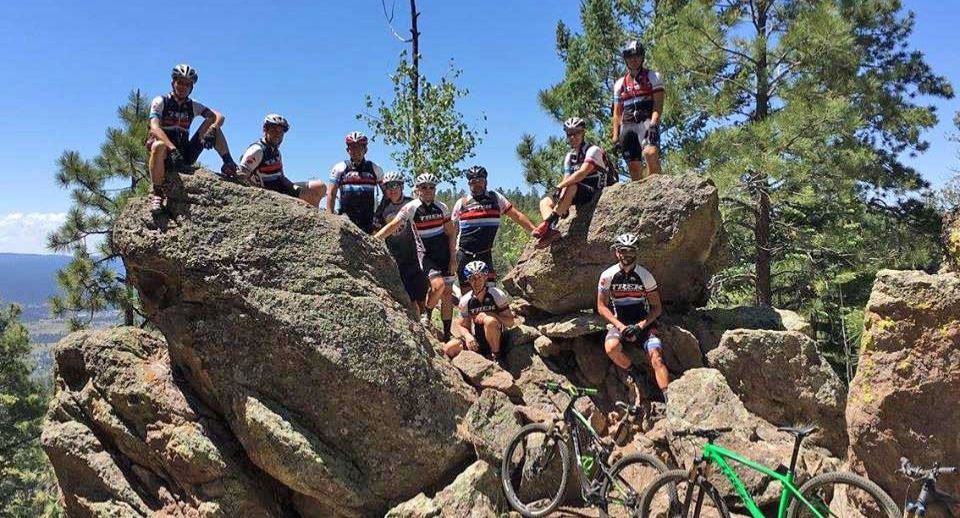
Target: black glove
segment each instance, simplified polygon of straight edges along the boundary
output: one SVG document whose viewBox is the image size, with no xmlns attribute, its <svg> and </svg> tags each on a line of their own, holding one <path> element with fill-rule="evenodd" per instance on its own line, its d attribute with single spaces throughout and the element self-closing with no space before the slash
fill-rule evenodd
<svg viewBox="0 0 960 518">
<path fill-rule="evenodd" d="M 637 337 L 639 330 L 638 326 L 634 325 L 628 325 L 623 328 L 620 333 L 621 337 L 628 341 L 635 341 Z"/>
<path fill-rule="evenodd" d="M 215 146 L 216 140 L 217 129 L 211 128 L 207 132 L 202 139 L 202 144 L 204 149 L 211 149 Z"/>
<path fill-rule="evenodd" d="M 228 178 L 233 179 L 237 178 L 237 174 L 238 168 L 236 164 L 232 162 L 224 162 L 221 168 L 221 172 L 224 176 Z"/>
</svg>

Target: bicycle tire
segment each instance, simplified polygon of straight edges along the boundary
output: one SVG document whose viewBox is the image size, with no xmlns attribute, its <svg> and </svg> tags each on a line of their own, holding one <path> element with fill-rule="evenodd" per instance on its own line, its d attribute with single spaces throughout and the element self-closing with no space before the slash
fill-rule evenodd
<svg viewBox="0 0 960 518">
<path fill-rule="evenodd" d="M 649 480 L 645 480 L 647 472 L 635 473 L 629 469 L 640 466 L 654 470 L 654 478 L 670 470 L 660 459 L 653 455 L 642 453 L 634 453 L 623 457 L 616 462 L 611 469 L 611 478 L 604 481 L 602 492 L 606 504 L 602 511 L 601 516 L 608 516 L 612 518 L 618 518 L 622 516 L 639 517 L 641 498 Z M 612 503 L 617 500 L 623 503 Z M 623 511 L 617 510 L 618 505 Z M 617 482 L 611 483 L 611 479 Z M 609 509 L 613 507 L 613 512 Z"/>
<path fill-rule="evenodd" d="M 690 483 L 688 470 L 676 469 L 662 474 L 652 481 L 645 490 L 641 500 L 639 516 L 651 518 L 730 518 L 730 512 L 718 490 L 704 478 L 698 476 L 694 482 Z M 704 497 L 708 497 L 710 505 L 704 507 Z M 689 503 L 685 513 L 682 506 L 685 501 Z M 699 489 L 698 493 L 690 493 L 695 489 Z"/>
<path fill-rule="evenodd" d="M 901 518 L 902 514 L 893 499 L 881 488 L 870 480 L 850 472 L 831 472 L 815 476 L 802 485 L 799 490 L 800 495 L 817 507 L 819 513 L 825 511 L 831 516 L 865 518 Z M 813 518 L 817 515 L 805 504 L 798 499 L 793 500 L 788 514 L 789 518 Z M 858 489 L 871 499 L 872 503 L 867 502 L 859 493 L 852 497 L 845 491 L 836 491 L 844 486 Z M 851 508 L 851 498 L 861 504 L 855 509 Z"/>
<path fill-rule="evenodd" d="M 525 426 L 511 439 L 504 451 L 500 474 L 502 488 L 511 508 L 526 518 L 540 518 L 548 515 L 559 506 L 564 496 L 569 477 L 570 461 L 569 446 L 562 440 L 550 434 L 550 427 L 538 423 Z M 545 481 L 539 481 L 534 478 L 545 474 Z M 547 451 L 539 451 L 543 445 L 547 445 Z M 556 490 L 549 489 L 553 484 L 556 479 Z M 527 504 L 524 500 L 532 500 Z"/>
</svg>

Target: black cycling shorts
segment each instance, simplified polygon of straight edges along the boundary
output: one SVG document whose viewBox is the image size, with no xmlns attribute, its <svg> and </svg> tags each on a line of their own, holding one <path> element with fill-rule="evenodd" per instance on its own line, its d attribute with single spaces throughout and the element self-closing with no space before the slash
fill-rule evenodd
<svg viewBox="0 0 960 518">
<path fill-rule="evenodd" d="M 291 183 L 280 181 L 276 181 L 272 182 L 265 182 L 262 188 L 297 198 L 300 198 L 300 194 L 307 188 L 308 182 L 297 182 Z"/>
<path fill-rule="evenodd" d="M 432 250 L 425 253 L 421 260 L 422 271 L 430 278 L 440 276 L 447 278 L 453 275 L 449 270 L 449 249 L 445 248 L 444 249 Z"/>
<path fill-rule="evenodd" d="M 185 141 L 182 139 L 170 139 L 184 159 L 183 167 L 188 167 L 193 165 L 197 160 L 204 149 L 199 129 L 190 140 Z M 146 139 L 145 144 L 148 150 L 152 149 L 153 144 L 158 140 L 152 135 Z M 166 169 L 172 169 L 174 165 L 168 152 L 164 165 Z"/>
<path fill-rule="evenodd" d="M 643 149 L 648 146 L 659 148 L 659 134 L 657 133 L 655 139 L 649 141 L 646 137 L 650 121 L 647 120 L 641 123 L 629 123 L 625 122 L 621 124 L 620 141 L 624 159 L 629 162 L 643 160 Z"/>
<path fill-rule="evenodd" d="M 425 272 L 421 268 L 417 263 L 410 265 L 398 265 L 400 276 L 406 292 L 412 301 L 422 303 L 425 301 L 429 288 L 429 282 Z"/>
</svg>

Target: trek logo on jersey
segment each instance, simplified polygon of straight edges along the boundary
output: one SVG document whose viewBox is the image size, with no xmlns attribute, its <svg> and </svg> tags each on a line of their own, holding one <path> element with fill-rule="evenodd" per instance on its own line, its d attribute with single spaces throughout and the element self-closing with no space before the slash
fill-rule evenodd
<svg viewBox="0 0 960 518">
<path fill-rule="evenodd" d="M 613 284 L 612 289 L 619 291 L 645 291 L 644 285 L 640 284 L 634 284 L 625 283 L 621 284 Z"/>
</svg>

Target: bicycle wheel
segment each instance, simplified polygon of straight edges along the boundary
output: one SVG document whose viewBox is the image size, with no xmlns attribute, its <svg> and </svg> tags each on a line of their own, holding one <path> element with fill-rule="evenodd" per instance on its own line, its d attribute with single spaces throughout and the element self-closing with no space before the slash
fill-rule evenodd
<svg viewBox="0 0 960 518">
<path fill-rule="evenodd" d="M 901 518 L 901 512 L 890 496 L 873 482 L 849 472 L 833 472 L 819 475 L 814 477 L 801 486 L 799 493 L 810 505 L 804 503 L 798 499 L 794 499 L 789 512 L 789 518 L 817 518 L 817 513 L 824 517 L 853 518 Z"/>
<path fill-rule="evenodd" d="M 522 428 L 505 449 L 501 466 L 501 480 L 504 492 L 511 507 L 523 516 L 529 518 L 538 518 L 548 515 L 561 503 L 568 481 L 570 452 L 567 444 L 561 440 L 559 436 L 548 434 L 549 426 L 542 424 L 531 424 Z"/>
<path fill-rule="evenodd" d="M 624 456 L 612 466 L 610 479 L 605 480 L 602 492 L 607 505 L 606 512 L 610 518 L 640 517 L 640 501 L 644 490 L 657 476 L 668 471 L 667 466 L 655 456 L 641 453 Z"/>
<path fill-rule="evenodd" d="M 691 484 L 688 470 L 671 470 L 656 477 L 645 490 L 641 499 L 639 516 L 650 518 L 730 518 L 729 510 L 718 491 L 707 480 L 699 477 Z"/>
</svg>

